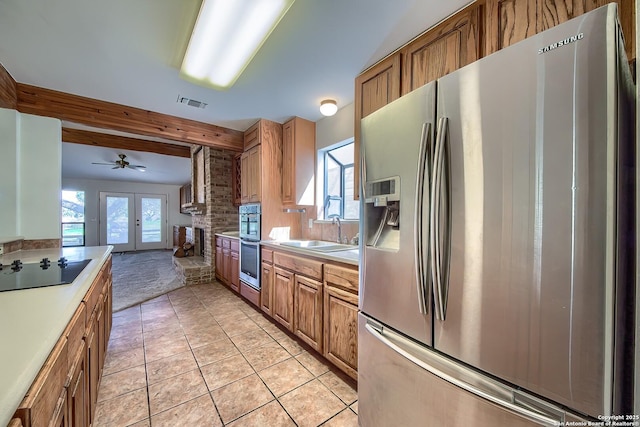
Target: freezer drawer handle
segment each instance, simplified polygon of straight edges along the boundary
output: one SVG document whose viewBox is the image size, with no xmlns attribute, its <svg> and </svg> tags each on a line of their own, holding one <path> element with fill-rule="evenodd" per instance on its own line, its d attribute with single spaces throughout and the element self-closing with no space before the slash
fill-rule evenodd
<svg viewBox="0 0 640 427">
<path fill-rule="evenodd" d="M 378 329 L 370 324 L 370 319 L 365 326 L 369 333 L 398 354 L 430 373 L 466 391 L 535 422 L 545 426 L 560 426 L 565 420 L 565 413 L 557 408 L 552 408 L 539 404 L 536 398 L 536 405 L 532 403 L 534 399 L 507 386 L 474 373 L 466 375 L 474 375 L 473 384 L 455 376 L 465 370 L 471 372 L 466 368 L 462 368 L 457 364 L 431 351 L 425 350 L 407 339 L 385 328 Z"/>
<path fill-rule="evenodd" d="M 421 314 L 428 314 L 430 289 L 428 285 L 427 273 L 425 273 L 425 261 L 425 251 L 423 239 L 424 234 L 423 225 L 424 227 L 423 215 L 425 192 L 427 192 L 427 199 L 428 199 L 431 156 L 430 157 L 431 149 L 430 139 L 431 133 L 431 123 L 424 123 L 422 129 L 419 155 L 418 160 L 418 173 L 416 183 L 416 191 L 414 223 L 414 253 L 416 268 L 416 278 L 419 310 Z M 428 181 L 425 183 L 425 176 Z"/>
</svg>

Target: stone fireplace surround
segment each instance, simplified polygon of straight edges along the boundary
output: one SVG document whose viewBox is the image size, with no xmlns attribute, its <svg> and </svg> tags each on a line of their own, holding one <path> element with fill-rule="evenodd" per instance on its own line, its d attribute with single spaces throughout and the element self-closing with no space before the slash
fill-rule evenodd
<svg viewBox="0 0 640 427">
<path fill-rule="evenodd" d="M 215 276 L 215 233 L 238 230 L 238 207 L 233 205 L 232 186 L 232 165 L 235 152 L 207 147 L 203 147 L 204 153 L 204 177 L 205 207 L 202 214 L 192 213 L 193 238 L 192 242 L 196 247 L 193 256 L 182 258 L 173 257 L 173 262 L 176 272 L 184 285 L 188 285 L 212 282 Z M 192 164 L 194 153 L 200 147 L 192 145 Z M 204 237 L 202 240 L 196 229 L 202 229 Z M 192 180 L 197 179 L 192 168 Z M 200 248 L 202 255 L 198 255 Z"/>
</svg>

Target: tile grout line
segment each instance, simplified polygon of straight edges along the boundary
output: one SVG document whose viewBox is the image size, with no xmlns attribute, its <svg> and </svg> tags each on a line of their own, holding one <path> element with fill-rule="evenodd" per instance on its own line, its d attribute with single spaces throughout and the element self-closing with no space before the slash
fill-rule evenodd
<svg viewBox="0 0 640 427">
<path fill-rule="evenodd" d="M 230 292 L 216 281 L 214 285 L 219 286 L 226 292 L 217 292 L 213 295 L 224 298 L 223 305 L 230 303 L 234 306 L 229 312 L 229 316 L 215 316 L 218 314 L 211 304 L 204 303 L 201 299 L 209 296 L 188 288 L 190 297 L 194 298 L 198 303 L 198 307 L 202 307 L 224 334 L 223 337 L 229 340 L 237 352 L 241 355 L 243 360 L 250 366 L 252 373 L 210 391 L 203 373 L 202 368 L 208 364 L 201 366 L 196 357 L 195 350 L 187 335 L 183 322 L 188 316 L 184 315 L 190 311 L 185 305 L 184 309 L 177 309 L 179 298 L 171 298 L 171 292 L 167 293 L 166 297 L 175 318 L 180 327 L 181 334 L 189 346 L 189 351 L 195 362 L 202 381 L 217 413 L 219 421 L 225 426 L 254 412 L 275 401 L 293 423 L 297 424 L 275 393 L 267 384 L 258 371 L 249 361 L 245 353 L 250 350 L 270 345 L 275 342 L 289 356 L 284 360 L 278 361 L 262 368 L 260 372 L 292 359 L 301 365 L 303 369 L 311 374 L 311 378 L 287 391 L 280 396 L 284 396 L 316 380 L 320 383 L 324 390 L 328 390 L 344 407 L 321 423 L 325 424 L 346 410 L 357 416 L 351 405 L 357 403 L 357 398 L 350 403 L 346 403 L 342 398 L 320 379 L 331 371 L 340 381 L 351 387 L 350 383 L 346 381 L 329 366 L 327 370 L 319 374 L 315 374 L 297 358 L 306 353 L 316 358 L 296 337 L 292 337 L 271 320 L 265 317 L 263 313 L 250 306 L 247 302 Z M 234 383 L 255 374 L 261 383 L 269 392 L 273 399 L 229 421 L 224 423 L 212 394 L 216 390 Z M 161 330 L 162 326 L 148 331 L 144 328 L 143 304 L 139 304 L 140 319 L 142 334 L 142 347 L 145 370 L 145 376 L 147 395 L 147 411 L 149 423 L 151 424 L 150 389 L 148 363 L 152 363 L 147 360 L 145 334 L 157 330 Z M 220 323 L 221 319 L 231 318 L 236 315 L 240 319 L 250 319 L 252 324 L 256 326 L 257 330 L 244 332 L 231 336 L 229 331 L 222 326 L 225 322 Z M 257 332 L 259 331 L 269 337 L 272 341 L 242 350 L 232 338 L 243 335 Z M 291 350 L 283 346 L 282 342 L 283 338 L 291 340 L 302 350 L 294 355 L 295 349 Z M 204 396 L 203 394 L 165 409 L 159 413 L 165 412 Z M 231 355 L 210 363 L 213 364 L 235 356 Z M 265 319 L 267 324 L 256 322 L 257 317 Z M 170 355 L 157 360 L 168 358 L 176 355 Z M 265 329 L 265 326 L 272 326 L 273 328 Z M 211 344 L 207 343 L 200 347 Z M 199 323 L 195 323 L 196 328 Z"/>
</svg>

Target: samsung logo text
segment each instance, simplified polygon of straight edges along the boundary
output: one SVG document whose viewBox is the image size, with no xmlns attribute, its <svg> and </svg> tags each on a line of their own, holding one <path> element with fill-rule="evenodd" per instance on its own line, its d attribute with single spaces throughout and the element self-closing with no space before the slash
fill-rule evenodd
<svg viewBox="0 0 640 427">
<path fill-rule="evenodd" d="M 542 54 L 555 49 L 575 42 L 584 38 L 584 33 L 580 33 L 576 35 L 557 42 L 544 47 L 538 50 L 538 54 Z"/>
</svg>

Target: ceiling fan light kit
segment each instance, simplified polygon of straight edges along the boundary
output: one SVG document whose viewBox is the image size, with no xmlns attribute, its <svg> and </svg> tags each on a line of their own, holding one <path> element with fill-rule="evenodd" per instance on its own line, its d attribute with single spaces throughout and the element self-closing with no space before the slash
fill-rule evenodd
<svg viewBox="0 0 640 427">
<path fill-rule="evenodd" d="M 203 0 L 183 61 L 180 72 L 181 77 L 194 83 L 223 90 L 231 87 L 294 2 L 294 0 Z"/>
<path fill-rule="evenodd" d="M 92 164 L 97 165 L 104 165 L 113 166 L 112 169 L 124 169 L 126 168 L 136 170 L 142 172 L 146 172 L 146 166 L 140 165 L 131 165 L 130 162 L 126 161 L 126 154 L 118 154 L 119 160 L 112 162 L 108 163 L 104 163 L 92 162 Z"/>
</svg>

